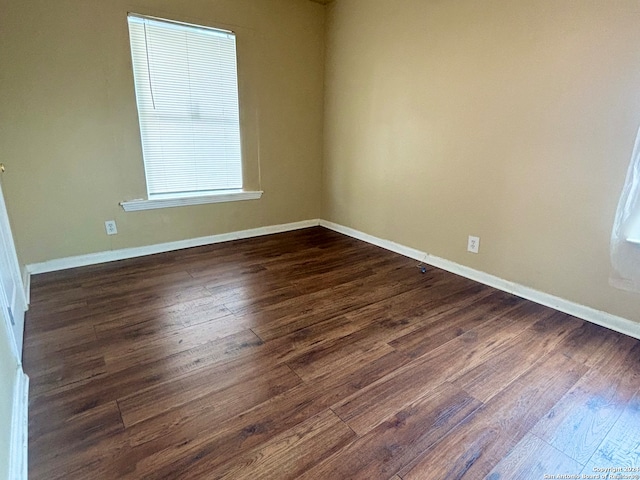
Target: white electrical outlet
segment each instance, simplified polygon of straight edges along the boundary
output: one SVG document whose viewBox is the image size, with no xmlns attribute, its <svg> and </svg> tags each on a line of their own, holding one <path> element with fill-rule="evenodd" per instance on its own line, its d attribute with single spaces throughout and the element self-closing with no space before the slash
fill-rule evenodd
<svg viewBox="0 0 640 480">
<path fill-rule="evenodd" d="M 118 233 L 117 230 L 116 222 L 113 220 L 109 220 L 111 221 L 105 221 L 105 227 L 107 235 L 115 235 Z"/>
<path fill-rule="evenodd" d="M 475 253 L 479 253 L 480 238 L 475 236 L 469 236 L 468 239 L 468 246 L 467 248 L 468 252 Z"/>
</svg>

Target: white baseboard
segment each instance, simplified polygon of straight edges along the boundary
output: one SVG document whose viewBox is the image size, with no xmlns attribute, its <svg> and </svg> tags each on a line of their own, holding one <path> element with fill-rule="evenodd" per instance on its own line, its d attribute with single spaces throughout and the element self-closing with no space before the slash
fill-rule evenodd
<svg viewBox="0 0 640 480">
<path fill-rule="evenodd" d="M 21 368 L 18 367 L 14 386 L 12 415 L 11 424 L 11 438 L 9 464 L 9 479 L 14 480 L 27 480 L 28 476 L 28 399 L 29 378 L 23 372 Z"/>
<path fill-rule="evenodd" d="M 640 323 L 586 306 L 513 282 L 501 278 L 394 242 L 376 237 L 357 230 L 324 220 L 313 219 L 299 222 L 258 228 L 223 234 L 139 247 L 90 254 L 59 259 L 27 265 L 25 280 L 25 290 L 30 284 L 30 275 L 43 273 L 137 257 L 187 248 L 296 230 L 320 225 L 324 227 L 417 260 L 495 288 L 552 308 L 632 337 L 640 339 Z M 29 298 L 28 289 L 25 295 Z"/>
<path fill-rule="evenodd" d="M 498 277 L 400 244 L 373 236 L 351 228 L 321 219 L 320 225 L 324 227 L 349 236 L 417 260 L 492 287 L 532 301 L 632 337 L 640 339 L 640 323 L 601 311 L 513 282 Z"/>
<path fill-rule="evenodd" d="M 233 240 L 243 239 L 291 231 L 320 225 L 320 220 L 315 219 L 298 222 L 264 227 L 222 234 L 158 244 L 89 254 L 52 260 L 44 262 L 27 265 L 27 271 L 29 275 L 45 273 L 79 267 L 104 263 L 194 247 L 225 242 Z"/>
</svg>

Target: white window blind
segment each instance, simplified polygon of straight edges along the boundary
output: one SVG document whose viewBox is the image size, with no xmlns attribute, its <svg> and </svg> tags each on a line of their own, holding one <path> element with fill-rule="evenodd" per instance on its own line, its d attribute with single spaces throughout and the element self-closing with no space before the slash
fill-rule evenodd
<svg viewBox="0 0 640 480">
<path fill-rule="evenodd" d="M 129 14 L 128 19 L 139 120 L 148 192 L 149 196 L 201 194 L 205 192 L 242 188 L 242 173 L 235 35 L 231 32 L 155 19 Z"/>
</svg>

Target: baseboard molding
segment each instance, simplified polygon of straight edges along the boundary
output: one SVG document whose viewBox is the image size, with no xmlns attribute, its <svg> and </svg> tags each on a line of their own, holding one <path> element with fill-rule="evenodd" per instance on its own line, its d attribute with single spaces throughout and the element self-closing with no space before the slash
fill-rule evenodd
<svg viewBox="0 0 640 480">
<path fill-rule="evenodd" d="M 640 340 L 640 323 L 601 311 L 513 282 L 501 278 L 403 245 L 367 234 L 363 232 L 328 221 L 321 220 L 320 225 L 324 227 L 346 235 L 403 255 L 492 287 L 560 311 Z"/>
<path fill-rule="evenodd" d="M 320 225 L 320 220 L 314 219 L 298 222 L 257 228 L 215 235 L 146 246 L 115 250 L 46 261 L 27 265 L 27 271 L 29 275 L 45 273 L 79 267 L 104 263 L 188 248 L 225 242 L 302 229 Z"/>
<path fill-rule="evenodd" d="M 13 404 L 11 424 L 11 437 L 9 467 L 9 479 L 14 480 L 27 480 L 28 475 L 28 397 L 29 379 L 19 366 L 17 370 L 13 396 Z"/>
<path fill-rule="evenodd" d="M 296 230 L 320 225 L 324 227 L 450 272 L 563 312 L 635 338 L 640 339 L 640 323 L 586 306 L 465 266 L 389 240 L 379 238 L 354 229 L 324 220 L 313 219 L 305 221 L 258 228 L 147 246 L 124 249 L 65 258 L 27 265 L 25 279 L 26 298 L 29 299 L 30 275 L 50 272 L 132 258 L 188 248 Z"/>
</svg>

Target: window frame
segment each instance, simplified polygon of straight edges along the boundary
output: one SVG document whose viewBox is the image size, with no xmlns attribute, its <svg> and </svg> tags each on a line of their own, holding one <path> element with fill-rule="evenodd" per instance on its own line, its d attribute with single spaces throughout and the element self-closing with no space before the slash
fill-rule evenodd
<svg viewBox="0 0 640 480">
<path fill-rule="evenodd" d="M 136 105 L 138 131 L 142 149 L 146 197 L 120 202 L 120 204 L 125 211 L 134 211 L 183 206 L 260 199 L 263 193 L 262 189 L 247 188 L 247 164 L 245 154 L 245 144 L 244 131 L 246 126 L 242 120 L 243 114 L 240 83 L 240 54 L 236 43 L 235 53 L 237 90 L 237 106 L 239 115 L 240 133 L 240 166 L 242 178 L 242 188 L 235 188 L 168 193 L 151 193 L 148 184 L 147 164 L 144 153 L 142 126 L 141 118 L 138 109 L 138 91 L 134 84 L 134 97 Z M 171 24 L 195 30 L 199 29 L 232 34 L 237 38 L 237 33 L 227 29 L 214 26 L 195 24 L 169 19 L 129 12 L 127 16 L 127 25 L 129 25 L 129 18 L 132 17 Z M 128 36 L 129 51 L 132 59 L 131 70 L 132 76 L 134 76 L 133 65 L 133 48 L 130 37 Z M 256 165 L 258 169 L 257 181 L 259 185 L 259 165 Z"/>
</svg>

